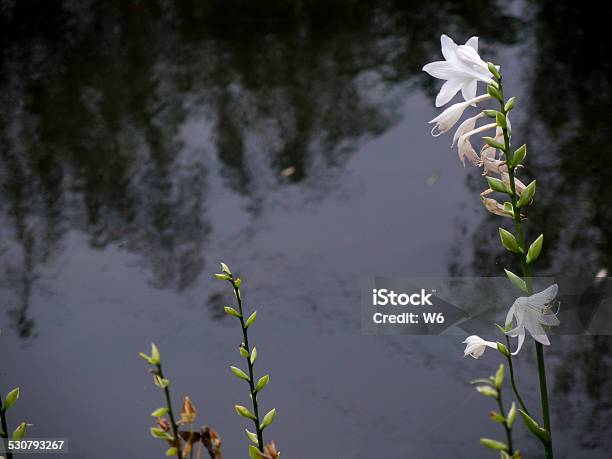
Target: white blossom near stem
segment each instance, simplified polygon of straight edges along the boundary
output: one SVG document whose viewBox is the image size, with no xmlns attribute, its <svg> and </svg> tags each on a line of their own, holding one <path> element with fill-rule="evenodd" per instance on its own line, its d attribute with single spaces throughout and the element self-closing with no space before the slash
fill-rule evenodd
<svg viewBox="0 0 612 459">
<path fill-rule="evenodd" d="M 446 109 L 439 115 L 430 121 L 429 124 L 436 124 L 432 129 L 431 134 L 436 137 L 446 132 L 452 128 L 462 116 L 465 110 L 471 105 L 481 102 L 490 98 L 490 97 L 487 93 L 464 102 L 460 102 L 452 105 Z"/>
<path fill-rule="evenodd" d="M 441 35 L 441 49 L 445 60 L 428 63 L 422 69 L 435 78 L 446 80 L 436 98 L 436 106 L 440 107 L 447 103 L 461 90 L 463 96 L 466 101 L 474 98 L 476 94 L 478 81 L 489 83 L 493 81 L 487 65 L 478 54 L 478 37 L 472 37 L 463 45 L 457 45 L 449 36 Z"/>
<path fill-rule="evenodd" d="M 476 335 L 471 335 L 462 342 L 467 345 L 464 351 L 464 356 L 470 356 L 477 359 L 483 355 L 487 347 L 497 349 L 497 343 L 495 342 L 487 341 Z"/>
<path fill-rule="evenodd" d="M 497 126 L 495 123 L 491 123 L 472 130 L 461 135 L 457 143 L 458 152 L 459 158 L 465 166 L 465 158 L 467 157 L 470 161 L 472 163 L 476 165 L 481 161 L 477 154 L 470 141 L 471 136 L 488 130 L 493 129 Z"/>
<path fill-rule="evenodd" d="M 486 116 L 485 114 L 481 112 L 475 116 L 468 118 L 461 123 L 455 132 L 454 136 L 452 141 L 451 148 L 455 146 L 457 142 L 462 135 L 475 129 L 476 124 L 477 120 L 478 120 Z"/>
<path fill-rule="evenodd" d="M 509 310 L 505 322 L 506 329 L 515 321 L 516 327 L 506 332 L 509 337 L 518 337 L 518 345 L 516 350 L 511 355 L 516 355 L 522 347 L 527 331 L 537 341 L 544 345 L 551 345 L 543 326 L 558 326 L 560 322 L 555 312 L 552 311 L 552 304 L 555 302 L 558 291 L 558 287 L 556 283 L 544 290 L 528 297 L 521 297 L 517 298 Z"/>
</svg>

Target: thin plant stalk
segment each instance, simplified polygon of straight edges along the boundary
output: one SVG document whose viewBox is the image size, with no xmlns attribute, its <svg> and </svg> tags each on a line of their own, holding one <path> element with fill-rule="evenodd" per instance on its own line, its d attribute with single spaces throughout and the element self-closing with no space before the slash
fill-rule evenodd
<svg viewBox="0 0 612 459">
<path fill-rule="evenodd" d="M 164 392 L 168 413 L 167 412 L 169 418 L 175 440 L 177 451 L 177 455 L 178 459 L 183 459 L 183 457 L 180 445 L 180 440 L 178 428 L 173 412 L 171 399 L 169 389 L 167 385 L 163 388 Z M 161 363 L 157 363 L 156 366 L 158 375 L 162 379 L 164 379 Z"/>
<path fill-rule="evenodd" d="M 508 424 L 508 420 L 506 418 L 503 423 L 504 429 L 506 433 L 507 442 L 509 453 L 512 454 L 514 450 L 513 445 L 511 428 Z M 501 389 L 498 394 L 497 400 L 499 409 L 502 416 L 505 416 L 505 411 L 502 399 Z"/>
<path fill-rule="evenodd" d="M 531 416 L 528 409 L 523 401 L 522 397 L 521 397 L 515 382 L 513 362 L 512 361 L 512 356 L 509 354 L 506 355 L 507 359 L 510 373 L 510 380 L 513 391 L 516 398 L 524 412 L 530 416 Z M 509 337 L 505 334 L 507 344 L 507 348 L 510 349 L 510 342 Z"/>
<path fill-rule="evenodd" d="M 531 275 L 531 268 L 527 261 L 526 255 L 527 249 L 523 232 L 520 210 L 517 205 L 518 197 L 516 191 L 514 173 L 515 166 L 512 165 L 513 156 L 510 149 L 510 142 L 509 133 L 507 127 L 503 127 L 504 147 L 504 151 L 507 161 L 511 195 L 510 195 L 514 218 L 515 227 L 517 234 L 517 242 L 521 250 L 520 257 L 524 280 L 529 294 L 531 294 L 533 290 Z M 548 395 L 543 348 L 541 343 L 536 342 L 536 350 L 542 411 L 544 426 L 551 436 L 551 439 L 545 443 L 546 459 L 553 459 L 552 436 L 549 410 Z M 503 93 L 502 77 L 496 78 L 501 98 L 501 112 L 506 118 L 507 114 L 505 106 L 505 99 Z"/>
<path fill-rule="evenodd" d="M 246 358 L 248 367 L 249 385 L 253 408 L 253 413 L 256 419 L 253 420 L 255 425 L 259 451 L 264 452 L 263 431 L 260 426 L 259 411 L 257 396 L 257 392 L 255 388 L 253 365 L 250 358 Z M 236 281 L 232 278 L 230 281 L 234 290 L 235 295 L 237 299 L 238 308 L 240 315 L 239 319 L 242 328 L 244 349 L 245 349 L 250 357 L 251 351 L 248 338 L 248 330 L 245 324 L 242 302 L 240 291 Z"/>
</svg>

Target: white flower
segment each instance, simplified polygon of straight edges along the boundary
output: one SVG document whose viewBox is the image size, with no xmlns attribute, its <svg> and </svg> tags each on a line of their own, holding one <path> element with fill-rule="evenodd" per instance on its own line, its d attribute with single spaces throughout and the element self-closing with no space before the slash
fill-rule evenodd
<svg viewBox="0 0 612 459">
<path fill-rule="evenodd" d="M 466 345 L 464 352 L 464 357 L 469 355 L 474 358 L 477 359 L 484 354 L 487 346 L 492 348 L 497 349 L 497 343 L 489 341 L 487 341 L 476 335 L 472 335 L 467 338 L 463 341 Z"/>
<path fill-rule="evenodd" d="M 481 198 L 484 205 L 487 210 L 492 213 L 496 215 L 509 218 L 513 218 L 513 214 L 505 209 L 503 205 L 496 200 L 491 198 L 487 198 L 485 195 L 493 191 L 490 188 L 481 193 Z"/>
<path fill-rule="evenodd" d="M 435 124 L 431 132 L 433 136 L 438 136 L 446 132 L 452 128 L 462 116 L 466 108 L 473 104 L 481 102 L 491 97 L 487 93 L 464 102 L 457 103 L 452 105 L 446 109 L 439 115 L 430 121 L 429 124 Z"/>
<path fill-rule="evenodd" d="M 447 80 L 443 85 L 436 99 L 436 106 L 440 107 L 448 102 L 461 90 L 465 101 L 475 98 L 477 89 L 477 81 L 482 81 L 488 83 L 492 82 L 492 76 L 487 65 L 480 57 L 477 52 L 478 48 L 478 37 L 472 37 L 463 45 L 457 45 L 449 36 L 441 35 L 441 49 L 445 60 L 433 62 L 425 65 L 423 70 L 436 78 Z"/>
<path fill-rule="evenodd" d="M 494 129 L 497 125 L 495 123 L 491 123 L 472 130 L 463 134 L 460 136 L 457 145 L 459 158 L 465 166 L 465 156 L 475 165 L 479 165 L 480 159 L 477 154 L 470 141 L 470 137 L 475 134 L 483 132 L 490 129 Z"/>
<path fill-rule="evenodd" d="M 508 312 L 505 323 L 506 329 L 516 319 L 516 327 L 505 333 L 509 336 L 514 337 L 518 337 L 518 348 L 511 354 L 515 355 L 519 352 L 523 344 L 526 332 L 529 332 L 534 339 L 544 345 L 551 345 L 543 326 L 557 326 L 561 323 L 551 307 L 556 298 L 558 290 L 557 284 L 554 284 L 543 291 L 527 297 L 520 297 L 516 299 Z"/>
</svg>

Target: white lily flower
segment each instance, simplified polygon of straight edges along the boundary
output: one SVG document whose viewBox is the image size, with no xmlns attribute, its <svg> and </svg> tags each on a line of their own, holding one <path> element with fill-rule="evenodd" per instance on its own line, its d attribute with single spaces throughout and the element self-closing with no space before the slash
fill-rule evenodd
<svg viewBox="0 0 612 459">
<path fill-rule="evenodd" d="M 486 116 L 485 114 L 481 112 L 477 115 L 473 117 L 468 118 L 461 123 L 457 129 L 453 137 L 451 148 L 454 147 L 460 137 L 470 131 L 474 130 L 477 120 Z"/>
<path fill-rule="evenodd" d="M 497 343 L 495 342 L 487 341 L 476 335 L 472 335 L 467 338 L 463 341 L 466 345 L 464 352 L 464 357 L 469 355 L 474 358 L 477 359 L 483 355 L 487 347 L 497 349 Z"/>
<path fill-rule="evenodd" d="M 483 176 L 491 174 L 491 173 L 500 174 L 503 172 L 508 173 L 507 162 L 496 158 L 496 149 L 492 148 L 487 144 L 484 146 L 481 150 L 479 166 L 483 167 Z"/>
<path fill-rule="evenodd" d="M 508 312 L 505 323 L 506 329 L 515 319 L 516 323 L 515 328 L 505 333 L 512 337 L 518 337 L 518 345 L 516 351 L 511 354 L 516 355 L 520 350 L 523 344 L 526 332 L 529 332 L 534 339 L 544 345 L 551 345 L 545 331 L 544 326 L 558 326 L 560 322 L 555 312 L 553 312 L 551 307 L 555 300 L 558 292 L 558 284 L 554 284 L 543 291 L 527 297 L 520 297 L 516 299 Z"/>
<path fill-rule="evenodd" d="M 496 127 L 496 123 L 491 123 L 472 130 L 461 135 L 458 140 L 457 145 L 459 158 L 465 166 L 465 158 L 467 157 L 470 162 L 476 165 L 479 165 L 480 159 L 475 150 L 471 144 L 470 139 L 472 135 L 480 133 Z"/>
<path fill-rule="evenodd" d="M 491 97 L 487 93 L 464 102 L 460 102 L 452 105 L 446 109 L 439 115 L 430 121 L 429 124 L 436 124 L 432 129 L 431 134 L 436 137 L 446 132 L 452 128 L 462 116 L 465 110 L 471 105 L 481 102 Z"/>
<path fill-rule="evenodd" d="M 436 99 L 436 106 L 440 107 L 448 102 L 461 90 L 463 96 L 466 101 L 474 98 L 476 94 L 478 81 L 489 83 L 493 81 L 487 65 L 478 54 L 478 37 L 472 37 L 463 45 L 457 45 L 449 36 L 441 35 L 441 49 L 445 60 L 433 62 L 425 65 L 423 70 L 436 78 L 447 80 L 443 85 Z"/>
</svg>

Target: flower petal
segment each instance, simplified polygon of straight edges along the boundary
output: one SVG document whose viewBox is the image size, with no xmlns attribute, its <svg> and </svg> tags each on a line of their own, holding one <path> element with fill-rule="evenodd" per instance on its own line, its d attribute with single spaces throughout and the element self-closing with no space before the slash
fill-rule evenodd
<svg viewBox="0 0 612 459">
<path fill-rule="evenodd" d="M 475 51 L 478 51 L 478 36 L 474 36 L 472 37 L 466 41 L 465 45 L 468 46 L 472 47 Z"/>
<path fill-rule="evenodd" d="M 517 348 L 513 353 L 512 351 L 512 355 L 517 355 L 520 350 L 521 349 L 524 342 L 525 336 L 525 334 L 523 333 L 518 335 L 518 343 Z"/>
<path fill-rule="evenodd" d="M 435 78 L 448 80 L 450 79 L 465 78 L 465 72 L 459 71 L 456 66 L 453 65 L 446 61 L 436 61 L 427 64 L 421 69 L 426 72 Z"/>
<path fill-rule="evenodd" d="M 461 88 L 463 84 L 464 80 L 456 79 L 450 79 L 444 83 L 438 95 L 437 95 L 435 104 L 438 107 L 442 106 L 449 102 L 457 93 Z"/>
<path fill-rule="evenodd" d="M 451 38 L 443 34 L 441 37 L 441 47 L 442 53 L 445 59 L 451 63 L 458 62 L 458 58 L 456 54 L 456 49 L 457 51 L 458 46 Z"/>
<path fill-rule="evenodd" d="M 477 80 L 473 79 L 474 80 L 469 80 L 463 84 L 462 89 L 461 87 L 462 94 L 464 98 L 466 101 L 472 99 L 476 96 L 477 88 Z M 475 104 L 472 105 L 475 106 Z"/>
</svg>

